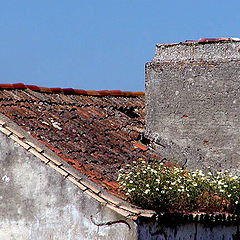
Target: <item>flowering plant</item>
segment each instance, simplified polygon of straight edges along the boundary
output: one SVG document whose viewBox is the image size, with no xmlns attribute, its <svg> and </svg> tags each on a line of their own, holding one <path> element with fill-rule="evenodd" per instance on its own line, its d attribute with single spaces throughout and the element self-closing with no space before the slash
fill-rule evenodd
<svg viewBox="0 0 240 240">
<path fill-rule="evenodd" d="M 187 212 L 191 211 L 218 212 L 222 212 L 226 211 L 234 213 L 240 212 L 240 177 L 232 175 L 229 171 L 225 171 L 213 173 L 210 170 L 206 173 L 201 170 L 190 171 L 174 166 L 166 166 L 162 163 L 151 162 L 150 164 L 141 160 L 132 164 L 121 170 L 118 179 L 122 190 L 131 201 L 145 208 L 149 208 L 160 211 L 178 211 Z"/>
</svg>

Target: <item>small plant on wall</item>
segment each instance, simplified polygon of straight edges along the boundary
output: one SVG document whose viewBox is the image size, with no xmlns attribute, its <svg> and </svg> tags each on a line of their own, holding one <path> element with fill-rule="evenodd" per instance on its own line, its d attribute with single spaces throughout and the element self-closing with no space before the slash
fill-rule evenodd
<svg viewBox="0 0 240 240">
<path fill-rule="evenodd" d="M 227 171 L 217 172 L 213 174 L 210 170 L 205 172 L 200 170 L 190 171 L 174 166 L 167 166 L 162 163 L 154 162 L 150 163 L 140 160 L 120 170 L 118 179 L 122 190 L 132 202 L 141 206 L 142 207 L 164 212 L 187 212 L 200 211 L 208 213 L 221 212 L 240 213 L 240 176 L 235 176 Z"/>
</svg>

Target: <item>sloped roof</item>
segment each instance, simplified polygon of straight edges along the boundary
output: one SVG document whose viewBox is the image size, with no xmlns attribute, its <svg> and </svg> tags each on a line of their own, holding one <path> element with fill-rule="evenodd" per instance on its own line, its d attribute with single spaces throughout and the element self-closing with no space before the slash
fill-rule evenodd
<svg viewBox="0 0 240 240">
<path fill-rule="evenodd" d="M 72 89 L 50 88 L 44 88 L 30 85 L 18 84 L 0 84 L 0 131 L 19 144 L 49 166 L 76 185 L 84 192 L 109 208 L 128 218 L 135 220 L 139 217 L 151 217 L 157 215 L 155 211 L 140 208 L 125 201 L 125 197 L 118 191 L 119 186 L 116 181 L 119 169 L 140 158 L 148 160 L 153 159 L 164 160 L 151 149 L 151 142 L 144 137 L 144 92 L 98 91 L 89 91 Z M 197 212 L 199 213 L 162 213 L 157 216 L 164 220 L 187 222 L 228 222 L 239 223 L 239 217 L 232 214 L 208 214 Z"/>
<path fill-rule="evenodd" d="M 17 84 L 0 84 L 0 113 L 4 115 L 30 134 L 38 141 L 54 152 L 60 158 L 86 176 L 90 180 L 100 185 L 109 192 L 123 199 L 124 197 L 118 191 L 119 186 L 116 180 L 118 176 L 118 170 L 135 160 L 140 158 L 145 159 L 161 159 L 161 157 L 155 154 L 148 146 L 148 140 L 143 137 L 144 127 L 144 92 L 98 91 L 88 91 L 71 89 L 49 88 L 43 88 L 31 85 Z"/>
</svg>

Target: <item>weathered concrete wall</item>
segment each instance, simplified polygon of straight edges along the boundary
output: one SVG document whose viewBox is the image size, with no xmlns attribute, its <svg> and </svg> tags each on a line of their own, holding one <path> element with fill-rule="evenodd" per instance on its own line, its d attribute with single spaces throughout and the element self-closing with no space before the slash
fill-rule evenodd
<svg viewBox="0 0 240 240">
<path fill-rule="evenodd" d="M 145 218 L 143 218 L 138 221 L 139 240 L 223 240 L 221 239 L 228 240 L 233 240 L 240 239 L 239 225 L 230 224 L 202 223 L 179 223 L 175 221 L 169 222 L 165 220 L 161 221 L 150 220 Z"/>
<path fill-rule="evenodd" d="M 165 45 L 157 45 L 156 54 L 153 60 L 146 64 L 146 134 L 155 140 L 157 148 L 162 155 L 188 168 L 201 168 L 208 166 L 220 169 L 225 168 L 234 170 L 239 168 L 240 154 L 240 54 L 240 42 L 220 42 L 218 43 L 207 43 L 203 44 L 197 43 Z"/>
<path fill-rule="evenodd" d="M 129 221 L 116 213 L 103 206 L 96 201 L 85 194 L 73 184 L 27 151 L 1 133 L 0 134 L 0 236 L 0 240 L 57 240 L 61 239 L 68 240 L 121 240 L 131 240 L 137 238 L 136 227 L 133 221 Z M 96 223 L 100 223 L 119 220 L 126 220 L 131 225 L 131 230 L 123 223 L 98 227 L 90 219 L 91 214 Z"/>
</svg>

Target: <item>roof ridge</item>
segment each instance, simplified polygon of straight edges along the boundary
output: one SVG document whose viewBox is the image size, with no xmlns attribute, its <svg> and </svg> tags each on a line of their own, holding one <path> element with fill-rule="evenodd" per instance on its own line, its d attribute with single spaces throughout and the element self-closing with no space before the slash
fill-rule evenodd
<svg viewBox="0 0 240 240">
<path fill-rule="evenodd" d="M 61 93 L 67 95 L 79 95 L 98 96 L 118 96 L 133 97 L 144 96 L 145 93 L 143 92 L 122 91 L 118 90 L 87 90 L 68 88 L 54 88 L 42 87 L 34 85 L 26 85 L 23 83 L 16 83 L 12 84 L 0 84 L 0 90 L 4 89 L 7 90 L 20 89 L 18 90 L 29 89 L 33 91 L 44 93 Z"/>
</svg>

